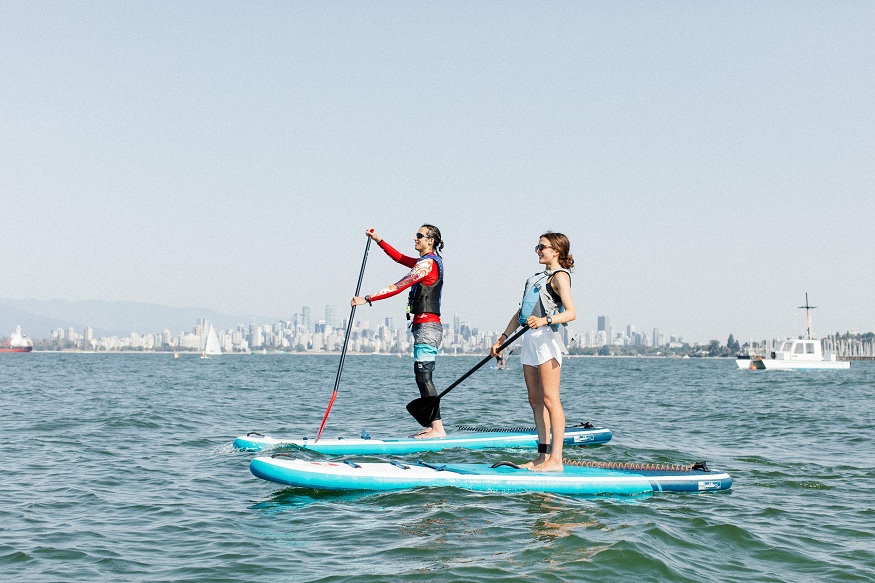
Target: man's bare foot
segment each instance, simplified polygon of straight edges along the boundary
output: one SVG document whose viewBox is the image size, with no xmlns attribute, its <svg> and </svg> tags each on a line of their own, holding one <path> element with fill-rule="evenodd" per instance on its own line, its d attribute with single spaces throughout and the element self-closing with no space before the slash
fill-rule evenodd
<svg viewBox="0 0 875 583">
<path fill-rule="evenodd" d="M 431 438 L 441 438 L 446 437 L 446 432 L 442 428 L 439 430 L 433 427 L 429 427 L 412 436 L 416 439 Z"/>
</svg>

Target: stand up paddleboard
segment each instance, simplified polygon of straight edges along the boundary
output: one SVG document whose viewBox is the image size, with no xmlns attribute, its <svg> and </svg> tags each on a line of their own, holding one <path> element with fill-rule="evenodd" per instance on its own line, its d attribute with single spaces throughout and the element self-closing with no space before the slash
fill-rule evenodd
<svg viewBox="0 0 875 583">
<path fill-rule="evenodd" d="M 330 455 L 372 455 L 416 453 L 454 448 L 476 449 L 497 448 L 536 448 L 538 444 L 537 432 L 534 427 L 512 428 L 480 428 L 463 426 L 456 432 L 448 434 L 445 438 L 419 438 L 373 439 L 365 433 L 359 438 L 340 438 L 313 440 L 305 438 L 299 440 L 271 438 L 254 432 L 236 438 L 233 445 L 238 449 L 257 452 L 267 449 L 286 448 L 299 448 Z M 612 433 L 608 428 L 595 427 L 588 423 L 583 425 L 565 428 L 564 446 L 581 446 L 607 443 L 612 437 Z"/>
<path fill-rule="evenodd" d="M 450 486 L 477 491 L 534 491 L 564 494 L 591 495 L 633 495 L 657 492 L 701 492 L 730 489 L 732 478 L 724 472 L 709 470 L 703 462 L 688 466 L 627 464 L 596 462 L 574 462 L 566 460 L 563 472 L 551 473 L 533 472 L 507 462 L 496 464 L 459 464 L 431 465 L 420 462 L 413 464 L 395 462 L 387 463 L 323 462 L 295 459 L 289 454 L 279 453 L 269 457 L 257 457 L 250 462 L 250 470 L 256 477 L 291 486 L 317 489 L 378 491 Z"/>
</svg>

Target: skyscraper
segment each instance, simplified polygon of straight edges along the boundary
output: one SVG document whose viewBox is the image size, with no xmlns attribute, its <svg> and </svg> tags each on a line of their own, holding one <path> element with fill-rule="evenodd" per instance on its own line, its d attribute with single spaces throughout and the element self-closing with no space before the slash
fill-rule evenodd
<svg viewBox="0 0 875 583">
<path fill-rule="evenodd" d="M 652 338 L 654 348 L 655 347 L 659 347 L 665 344 L 663 335 L 658 328 L 654 328 Z"/>
<path fill-rule="evenodd" d="M 302 307 L 301 322 L 302 326 L 309 332 L 311 329 L 310 309 L 307 305 Z"/>
<path fill-rule="evenodd" d="M 336 311 L 336 307 L 332 305 L 325 305 L 325 320 L 328 326 L 336 327 L 336 319 L 335 315 Z"/>
<path fill-rule="evenodd" d="M 254 324 L 251 324 L 249 330 L 250 342 L 250 346 L 254 348 L 257 347 L 261 347 L 263 343 L 263 335 L 261 327 Z"/>
<path fill-rule="evenodd" d="M 598 330 L 600 332 L 604 332 L 605 343 L 609 345 L 613 344 L 615 341 L 613 329 L 609 317 L 604 315 L 602 316 L 598 316 L 597 320 Z"/>
</svg>

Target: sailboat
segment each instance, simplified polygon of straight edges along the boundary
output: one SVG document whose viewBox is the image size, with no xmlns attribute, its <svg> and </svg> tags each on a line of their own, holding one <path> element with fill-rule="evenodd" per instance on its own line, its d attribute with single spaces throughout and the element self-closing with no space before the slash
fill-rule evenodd
<svg viewBox="0 0 875 583">
<path fill-rule="evenodd" d="M 213 325 L 210 324 L 206 338 L 204 350 L 201 354 L 201 358 L 204 359 L 222 354 L 221 348 L 216 331 Z"/>
</svg>

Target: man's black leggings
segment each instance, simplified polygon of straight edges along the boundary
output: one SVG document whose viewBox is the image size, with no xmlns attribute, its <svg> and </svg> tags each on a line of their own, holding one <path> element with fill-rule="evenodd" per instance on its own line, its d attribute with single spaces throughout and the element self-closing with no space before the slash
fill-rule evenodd
<svg viewBox="0 0 875 583">
<path fill-rule="evenodd" d="M 437 396 L 438 392 L 432 380 L 432 373 L 435 367 L 435 361 L 428 362 L 414 362 L 414 369 L 416 382 L 420 391 L 421 397 L 433 396 Z M 438 407 L 434 420 L 441 420 L 440 412 Z"/>
</svg>

